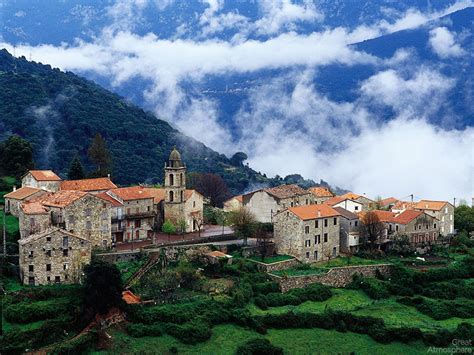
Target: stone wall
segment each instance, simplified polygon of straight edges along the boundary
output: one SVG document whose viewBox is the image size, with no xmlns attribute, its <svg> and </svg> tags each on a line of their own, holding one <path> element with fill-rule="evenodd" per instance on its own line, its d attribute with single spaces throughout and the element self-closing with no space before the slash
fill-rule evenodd
<svg viewBox="0 0 474 355">
<path fill-rule="evenodd" d="M 293 267 L 299 264 L 300 264 L 298 260 L 294 259 L 285 260 L 269 264 L 264 263 L 249 259 L 248 260 L 257 264 L 257 267 L 259 271 L 264 272 L 271 272 L 283 270 Z"/>
<path fill-rule="evenodd" d="M 25 238 L 32 234 L 41 232 L 47 230 L 51 225 L 51 218 L 50 213 L 32 214 L 26 214 L 21 208 L 19 211 L 19 222 L 20 238 Z"/>
<path fill-rule="evenodd" d="M 378 269 L 382 275 L 389 275 L 393 267 L 391 264 L 378 264 L 376 265 L 350 266 L 344 267 L 338 267 L 330 269 L 327 273 L 303 276 L 283 277 L 271 274 L 269 274 L 272 279 L 279 282 L 281 291 L 286 292 L 291 289 L 304 287 L 312 283 L 319 283 L 333 287 L 345 287 L 351 283 L 354 274 L 360 274 L 367 277 L 375 277 Z"/>
</svg>

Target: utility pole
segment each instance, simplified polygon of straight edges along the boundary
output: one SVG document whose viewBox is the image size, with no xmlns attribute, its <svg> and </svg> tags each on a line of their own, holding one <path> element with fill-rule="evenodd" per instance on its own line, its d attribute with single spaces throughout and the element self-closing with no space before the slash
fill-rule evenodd
<svg viewBox="0 0 474 355">
<path fill-rule="evenodd" d="M 5 207 L 4 205 L 2 209 L 3 213 L 3 253 L 6 258 L 6 218 Z"/>
<path fill-rule="evenodd" d="M 414 195 L 412 194 L 410 195 L 411 199 L 411 203 L 413 203 L 414 199 Z"/>
<path fill-rule="evenodd" d="M 455 208 L 456 206 L 456 199 L 454 196 L 453 205 Z"/>
</svg>

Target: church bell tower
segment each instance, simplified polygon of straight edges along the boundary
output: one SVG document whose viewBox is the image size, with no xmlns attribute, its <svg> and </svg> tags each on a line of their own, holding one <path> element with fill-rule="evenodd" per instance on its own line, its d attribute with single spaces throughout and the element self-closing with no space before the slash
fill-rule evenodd
<svg viewBox="0 0 474 355">
<path fill-rule="evenodd" d="M 165 172 L 164 188 L 166 193 L 164 209 L 164 219 L 177 223 L 181 219 L 185 218 L 184 213 L 186 182 L 186 166 L 182 163 L 180 154 L 176 148 L 174 147 L 164 168 Z"/>
</svg>

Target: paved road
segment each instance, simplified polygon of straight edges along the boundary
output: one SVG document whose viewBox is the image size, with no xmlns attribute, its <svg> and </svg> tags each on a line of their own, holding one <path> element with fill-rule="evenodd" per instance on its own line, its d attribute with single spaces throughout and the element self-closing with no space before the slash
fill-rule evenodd
<svg viewBox="0 0 474 355">
<path fill-rule="evenodd" d="M 117 244 L 116 249 L 118 251 L 122 251 L 135 250 L 151 244 L 163 245 L 171 243 L 186 241 L 192 241 L 203 240 L 204 243 L 208 237 L 219 236 L 223 234 L 222 227 L 223 226 L 207 225 L 201 233 L 189 233 L 181 235 L 168 235 L 164 233 L 155 233 L 154 237 L 146 240 L 135 241 L 131 242 L 126 242 Z M 231 227 L 224 227 L 224 235 L 231 235 L 234 233 Z M 216 242 L 211 244 L 221 245 L 219 244 L 223 242 Z M 232 244 L 231 242 L 226 244 Z M 235 241 L 232 242 L 235 244 Z"/>
</svg>

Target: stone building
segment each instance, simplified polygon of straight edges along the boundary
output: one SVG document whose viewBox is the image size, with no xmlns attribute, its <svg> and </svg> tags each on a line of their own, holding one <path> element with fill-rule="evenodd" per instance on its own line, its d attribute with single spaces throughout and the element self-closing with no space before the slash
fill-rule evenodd
<svg viewBox="0 0 474 355">
<path fill-rule="evenodd" d="M 62 191 L 48 193 L 23 204 L 20 213 L 20 233 L 22 237 L 27 236 L 33 232 L 43 231 L 46 224 L 46 218 L 50 218 L 47 227 L 52 226 L 61 228 L 91 242 L 92 247 L 96 247 L 105 248 L 111 245 L 111 210 L 110 203 L 101 199 L 96 196 L 86 192 L 61 190 Z"/>
<path fill-rule="evenodd" d="M 351 212 L 341 207 L 333 207 L 340 215 L 340 251 L 345 253 L 349 252 L 352 253 L 357 252 L 359 248 L 359 219 L 358 215 Z"/>
<path fill-rule="evenodd" d="M 229 212 L 239 210 L 243 205 L 243 196 L 241 195 L 236 195 L 238 196 L 233 196 L 233 197 L 229 199 L 224 202 L 223 210 L 226 212 Z"/>
<path fill-rule="evenodd" d="M 355 213 L 362 212 L 364 207 L 362 203 L 346 197 L 340 196 L 335 196 L 335 197 L 328 199 L 323 203 L 334 208 L 336 207 L 340 207 L 345 209 L 346 210 Z"/>
<path fill-rule="evenodd" d="M 377 244 L 385 247 L 390 241 L 390 226 L 393 220 L 396 215 L 396 213 L 390 211 L 378 210 L 373 210 L 371 211 L 365 211 L 358 213 L 359 221 L 359 225 L 363 225 L 366 221 L 365 216 L 368 213 L 372 213 L 376 215 L 379 221 L 383 224 L 383 228 L 380 228 L 377 238 Z M 367 242 L 366 237 L 362 232 L 359 236 L 360 243 Z"/>
<path fill-rule="evenodd" d="M 335 196 L 328 188 L 324 187 L 312 187 L 307 190 L 310 192 L 314 195 L 314 201 L 316 204 L 320 204 Z"/>
<path fill-rule="evenodd" d="M 309 205 L 314 203 L 314 199 L 313 194 L 295 184 L 290 185 L 283 185 L 271 188 L 265 188 L 243 195 L 243 205 L 245 206 L 255 215 L 258 222 L 267 223 L 272 223 L 274 215 L 287 208 L 296 206 Z"/>
<path fill-rule="evenodd" d="M 46 193 L 46 191 L 38 188 L 30 187 L 25 186 L 18 189 L 14 188 L 14 190 L 8 194 L 4 195 L 5 203 L 5 212 L 13 215 L 17 217 L 19 216 L 20 205 L 24 202 L 29 201 Z"/>
<path fill-rule="evenodd" d="M 179 152 L 174 148 L 170 154 L 169 159 L 165 166 L 164 189 L 165 187 L 164 216 L 165 220 L 173 221 L 176 224 L 185 219 L 185 207 L 186 175 L 186 167 L 182 160 Z"/>
<path fill-rule="evenodd" d="M 439 227 L 440 225 L 439 233 L 444 236 L 450 235 L 454 233 L 454 206 L 450 203 L 446 201 L 421 200 L 412 207 L 417 210 L 423 211 L 428 214 L 439 220 Z"/>
<path fill-rule="evenodd" d="M 109 202 L 111 207 L 111 226 L 112 242 L 124 242 L 125 222 L 124 211 L 124 207 L 122 202 L 114 198 L 106 192 L 102 192 L 95 195 L 104 200 Z"/>
<path fill-rule="evenodd" d="M 79 283 L 84 265 L 89 263 L 91 259 L 91 244 L 89 240 L 82 238 L 58 228 L 50 228 L 42 232 L 33 234 L 25 238 L 19 240 L 19 261 L 21 282 L 26 285 L 47 285 L 53 283 Z"/>
<path fill-rule="evenodd" d="M 376 209 L 376 201 L 370 199 L 365 196 L 356 194 L 352 192 L 350 192 L 340 196 L 346 198 L 347 198 L 360 203 L 362 204 L 362 210 L 365 211 Z"/>
<path fill-rule="evenodd" d="M 60 177 L 56 175 L 53 171 L 49 170 L 29 170 L 26 174 L 22 176 L 22 187 L 32 187 L 52 192 L 58 191 L 60 189 L 61 179 Z"/>
<path fill-rule="evenodd" d="M 331 207 L 323 204 L 291 207 L 274 215 L 274 241 L 276 250 L 280 254 L 287 254 L 293 256 L 303 262 L 315 262 L 332 258 L 338 256 L 340 251 L 340 213 Z"/>
<path fill-rule="evenodd" d="M 423 246 L 434 242 L 438 239 L 440 227 L 439 220 L 423 211 L 415 210 L 406 210 L 393 217 L 392 221 L 389 224 L 389 234 L 391 237 L 397 235 L 405 235 L 409 237 L 410 243 L 416 246 Z"/>
<path fill-rule="evenodd" d="M 69 190 L 82 191 L 91 193 L 96 194 L 117 188 L 117 186 L 111 181 L 109 177 L 101 177 L 99 178 L 95 178 L 74 180 L 70 180 L 62 181 L 60 186 L 61 190 Z"/>
</svg>

